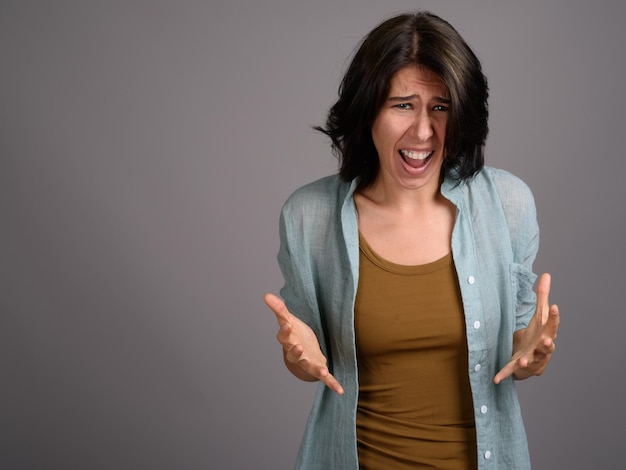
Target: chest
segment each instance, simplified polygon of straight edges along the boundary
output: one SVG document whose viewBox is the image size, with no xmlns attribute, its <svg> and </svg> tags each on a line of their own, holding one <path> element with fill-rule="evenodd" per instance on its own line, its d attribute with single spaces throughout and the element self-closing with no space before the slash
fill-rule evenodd
<svg viewBox="0 0 626 470">
<path fill-rule="evenodd" d="M 374 361 L 380 356 L 384 362 L 393 358 L 410 357 L 409 364 L 415 365 L 415 355 L 421 357 L 432 356 L 433 351 L 442 351 L 451 357 L 457 357 L 458 348 L 465 349 L 465 330 L 461 298 L 451 253 L 432 263 L 415 266 L 396 265 L 381 258 L 362 240 L 360 261 L 359 282 L 355 303 L 355 326 L 357 333 L 358 350 L 368 359 Z"/>
<path fill-rule="evenodd" d="M 425 211 L 413 214 L 381 213 L 364 208 L 359 214 L 359 231 L 373 250 L 384 259 L 397 264 L 406 265 L 420 265 L 435 261 L 450 253 L 452 234 L 454 226 L 455 210 L 452 206 L 429 211 Z"/>
</svg>

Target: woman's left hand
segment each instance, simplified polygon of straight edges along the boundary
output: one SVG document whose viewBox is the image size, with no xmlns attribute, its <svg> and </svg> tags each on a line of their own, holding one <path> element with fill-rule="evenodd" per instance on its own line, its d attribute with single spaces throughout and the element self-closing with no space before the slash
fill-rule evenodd
<svg viewBox="0 0 626 470">
<path fill-rule="evenodd" d="M 537 303 L 536 310 L 527 328 L 515 332 L 513 340 L 513 354 L 509 363 L 500 370 L 494 378 L 494 383 L 498 384 L 512 374 L 516 379 L 523 379 L 535 375 L 541 375 L 545 369 L 555 349 L 555 344 L 560 318 L 557 305 L 550 306 L 548 298 L 550 290 L 551 278 L 549 274 L 543 273 L 539 279 L 537 286 Z"/>
</svg>

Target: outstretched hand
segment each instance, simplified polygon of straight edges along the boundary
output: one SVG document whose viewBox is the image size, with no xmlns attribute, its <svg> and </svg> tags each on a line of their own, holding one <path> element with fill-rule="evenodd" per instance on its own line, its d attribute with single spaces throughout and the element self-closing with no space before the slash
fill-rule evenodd
<svg viewBox="0 0 626 470">
<path fill-rule="evenodd" d="M 539 279 L 536 290 L 537 296 L 537 303 L 535 312 L 527 328 L 516 332 L 514 336 L 514 350 L 511 360 L 494 376 L 494 383 L 498 384 L 512 374 L 516 379 L 524 379 L 533 375 L 541 375 L 549 362 L 552 354 L 555 349 L 555 344 L 560 318 L 557 305 L 549 306 L 549 297 L 551 278 L 549 274 L 543 273 Z"/>
<path fill-rule="evenodd" d="M 279 325 L 279 330 L 277 336 L 278 341 L 282 345 L 285 362 L 289 370 L 300 379 L 309 381 L 320 380 L 332 390 L 340 395 L 344 394 L 344 389 L 330 372 L 327 366 L 327 361 L 321 350 L 318 339 L 312 329 L 302 321 L 289 312 L 283 300 L 270 293 L 264 295 L 264 300 L 267 305 L 274 313 Z"/>
</svg>

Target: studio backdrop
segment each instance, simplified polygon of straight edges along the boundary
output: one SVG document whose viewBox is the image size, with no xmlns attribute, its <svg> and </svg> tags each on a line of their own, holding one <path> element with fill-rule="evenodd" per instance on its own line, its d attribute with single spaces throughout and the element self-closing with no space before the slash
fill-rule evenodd
<svg viewBox="0 0 626 470">
<path fill-rule="evenodd" d="M 486 154 L 487 164 L 509 170 L 524 180 L 535 193 L 542 243 L 534 270 L 553 273 L 551 301 L 559 304 L 562 316 L 556 353 L 545 375 L 518 383 L 534 469 L 616 468 L 623 459 L 625 318 L 623 314 L 626 165 L 624 156 L 626 8 L 621 0 L 439 1 L 225 1 L 68 1 L 3 0 L 0 9 L 0 468 L 9 470 L 128 469 L 292 469 L 316 385 L 298 381 L 283 367 L 275 318 L 261 300 L 266 291 L 277 293 L 283 282 L 276 262 L 279 210 L 286 197 L 299 186 L 338 169 L 326 138 L 310 128 L 323 123 L 351 54 L 362 36 L 382 20 L 404 10 L 427 9 L 450 21 L 479 55 L 490 85 L 490 131 Z"/>
</svg>

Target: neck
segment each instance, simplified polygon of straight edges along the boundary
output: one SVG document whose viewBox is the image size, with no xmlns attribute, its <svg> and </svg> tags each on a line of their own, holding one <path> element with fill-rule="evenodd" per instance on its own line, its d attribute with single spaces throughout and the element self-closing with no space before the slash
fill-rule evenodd
<svg viewBox="0 0 626 470">
<path fill-rule="evenodd" d="M 416 188 L 407 188 L 385 182 L 383 178 L 378 178 L 373 184 L 360 191 L 363 195 L 377 204 L 405 212 L 413 212 L 426 210 L 440 204 L 445 198 L 441 195 L 440 188 L 441 184 L 439 183 Z"/>
</svg>

